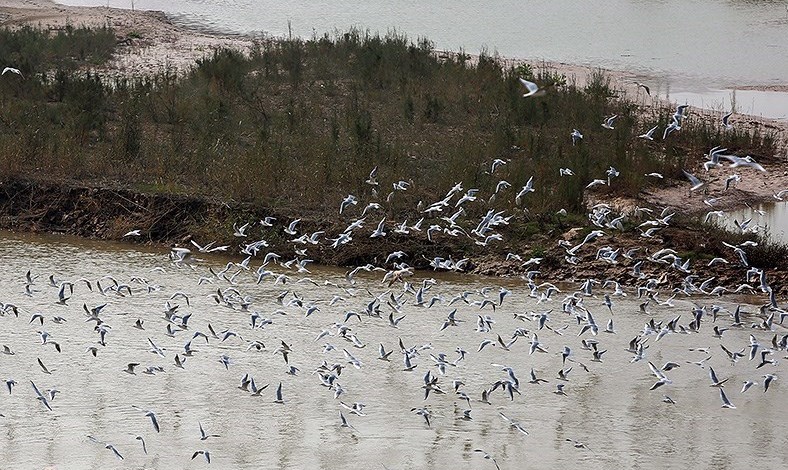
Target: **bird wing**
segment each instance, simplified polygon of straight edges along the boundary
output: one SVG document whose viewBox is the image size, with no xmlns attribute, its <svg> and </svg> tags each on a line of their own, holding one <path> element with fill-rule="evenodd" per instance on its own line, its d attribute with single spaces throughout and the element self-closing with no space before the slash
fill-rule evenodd
<svg viewBox="0 0 788 470">
<path fill-rule="evenodd" d="M 520 83 L 529 91 L 529 94 L 533 94 L 537 92 L 539 88 L 535 83 L 529 81 L 522 78 L 519 78 Z"/>
<path fill-rule="evenodd" d="M 44 398 L 42 394 L 33 381 L 32 380 L 30 381 L 32 386 L 37 396 L 41 398 Z"/>
</svg>

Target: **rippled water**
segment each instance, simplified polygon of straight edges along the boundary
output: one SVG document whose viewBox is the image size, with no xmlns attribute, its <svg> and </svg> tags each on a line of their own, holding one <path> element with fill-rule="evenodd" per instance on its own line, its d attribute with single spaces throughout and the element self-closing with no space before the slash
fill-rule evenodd
<svg viewBox="0 0 788 470">
<path fill-rule="evenodd" d="M 393 29 L 415 36 L 427 36 L 440 48 L 477 52 L 484 48 L 510 57 L 537 58 L 609 68 L 658 76 L 674 84 L 674 91 L 702 86 L 711 88 L 788 83 L 788 26 L 788 12 L 784 1 L 665 0 L 661 1 L 618 0 L 590 3 L 551 0 L 482 2 L 437 0 L 396 2 L 372 0 L 362 2 L 314 1 L 309 2 L 234 0 L 135 0 L 135 8 L 162 10 L 181 23 L 234 32 L 265 32 L 275 35 L 287 35 L 289 21 L 294 34 L 304 36 L 357 26 L 383 32 Z M 61 0 L 61 4 L 106 5 L 108 0 Z M 109 0 L 109 5 L 126 8 L 131 7 L 131 0 Z"/>
<path fill-rule="evenodd" d="M 623 350 L 651 316 L 658 320 L 681 316 L 680 324 L 687 324 L 692 302 L 676 299 L 674 308 L 649 304 L 650 315 L 640 314 L 634 294 L 614 300 L 612 317 L 618 334 L 598 334 L 604 363 L 591 363 L 591 353 L 581 349 L 576 318 L 560 312 L 563 293 L 540 305 L 529 296 L 521 280 L 441 276 L 429 294 L 448 298 L 470 290 L 469 301 L 481 300 L 480 288 L 505 286 L 513 292 L 496 311 L 458 302 L 451 308 L 445 303 L 429 309 L 413 306 L 413 295 L 404 295 L 400 328 L 389 327 L 388 320 L 365 316 L 346 322 L 366 347 L 360 349 L 336 335 L 314 341 L 319 331 L 343 320 L 346 310 L 363 311 L 372 296 L 391 290 L 396 296 L 403 288 L 398 282 L 389 289 L 380 283 L 382 273 L 357 277 L 358 285 L 349 287 L 340 270 L 315 268 L 309 276 L 317 286 L 280 266 L 271 269 L 292 276 L 286 285 L 275 285 L 270 277 L 258 286 L 252 273 L 239 273 L 234 287 L 253 300 L 249 309 L 274 321 L 263 330 L 250 328 L 250 313 L 217 305 L 208 295 L 230 285 L 213 277 L 213 284 L 198 285 L 199 278 L 220 270 L 227 260 L 217 257 L 179 268 L 168 261 L 165 250 L 70 239 L 2 234 L 0 240 L 0 300 L 18 305 L 21 314 L 1 316 L 0 344 L 8 345 L 16 355 L 0 355 L 0 378 L 18 381 L 11 395 L 1 391 L 0 467 L 6 468 L 198 468 L 207 465 L 201 457 L 189 460 L 195 450 L 209 450 L 216 468 L 495 468 L 473 450 L 483 448 L 504 468 L 772 468 L 785 468 L 788 462 L 785 452 L 783 363 L 758 369 L 747 358 L 732 366 L 717 344 L 737 350 L 747 345 L 750 332 L 767 346 L 773 333 L 748 328 L 727 330 L 722 340 L 712 338 L 710 317 L 697 335 L 670 334 L 657 343 L 651 335 L 645 361 L 630 363 L 632 354 Z M 549 325 L 563 336 L 544 328 L 538 336 L 550 352 L 528 355 L 528 338 L 521 338 L 506 352 L 495 346 L 476 352 L 482 339 L 509 338 L 516 327 L 535 329 L 535 322 L 516 320 L 513 314 L 551 309 Z M 507 378 L 494 363 L 512 366 L 522 384 L 513 402 L 499 390 L 491 395 L 491 406 L 472 400 L 472 422 L 457 418 L 467 404 L 451 393 L 451 379 L 462 378 L 465 392 L 476 400 L 493 381 Z M 440 386 L 448 393 L 423 399 L 423 373 L 439 374 L 428 354 L 445 353 L 453 360 L 457 346 L 469 351 L 466 359 L 440 377 Z M 691 347 L 710 347 L 711 363 L 721 378 L 730 377 L 727 393 L 738 409 L 721 409 L 717 390 L 709 387 L 708 371 L 684 362 L 703 359 L 706 354 L 687 351 Z M 189 295 L 191 307 L 178 297 L 179 314 L 192 314 L 187 330 L 167 337 L 164 304 L 178 290 Z M 195 331 L 207 332 L 209 322 L 218 333 L 228 328 L 240 335 L 224 341 L 195 339 L 192 344 L 197 351 L 180 370 L 172 362 Z M 312 372 L 323 361 L 346 364 L 339 379 L 346 393 L 337 401 Z M 100 317 L 111 327 L 105 348 L 98 345 L 93 323 L 84 322 L 83 302 L 90 307 L 107 303 Z M 655 379 L 646 367 L 648 359 L 659 365 L 671 359 L 682 366 L 668 373 L 674 384 L 648 391 Z M 132 286 L 133 296 L 89 292 L 81 277 L 111 285 L 108 275 Z M 574 349 L 565 397 L 554 394 L 564 344 Z M 306 318 L 304 308 L 279 306 L 274 297 L 286 289 L 321 309 Z M 355 430 L 339 427 L 339 401 L 366 403 L 365 417 L 344 413 Z M 57 305 L 57 288 L 48 286 L 47 276 L 77 282 L 67 306 Z M 432 344 L 414 359 L 417 369 L 404 373 L 398 338 L 407 346 Z M 739 394 L 743 379 L 760 380 L 766 371 L 781 376 L 765 394 L 760 386 Z M 246 372 L 269 387 L 258 399 L 237 388 Z M 601 326 L 611 317 L 600 295 L 583 300 Z M 58 388 L 50 413 L 35 399 L 30 379 L 42 390 Z M 282 339 L 293 348 L 288 360 L 301 370 L 297 376 L 287 375 L 282 356 L 273 352 Z M 439 332 L 443 319 L 455 306 L 463 323 Z M 474 331 L 479 313 L 496 320 L 491 333 Z M 434 412 L 430 428 L 410 409 L 427 405 Z M 131 405 L 156 412 L 162 432 L 156 434 L 149 420 Z M 692 298 L 695 303 L 733 308 L 732 299 Z M 85 437 L 89 434 L 116 447 L 126 460 L 119 462 L 109 450 Z M 497 413 L 504 412 L 531 433 L 526 436 L 509 427 Z M 63 347 L 61 353 L 38 339 L 41 328 Z M 391 363 L 376 359 L 380 342 L 393 351 Z M 25 296 L 25 271 L 36 274 L 32 297 Z M 551 383 L 538 385 L 527 384 L 530 367 Z M 341 349 L 345 348 L 364 364 L 358 370 L 348 365 Z M 197 423 L 222 437 L 201 441 Z M 165 358 L 149 352 L 148 337 L 165 350 Z M 263 340 L 267 351 L 247 351 L 248 341 Z M 275 387 L 283 383 L 284 405 L 273 403 Z M 43 326 L 28 323 L 32 314 L 41 312 L 46 319 Z M 122 372 L 128 362 L 140 362 L 136 376 Z M 165 372 L 146 376 L 142 368 L 163 365 Z M 132 277 L 144 277 L 155 289 L 150 292 Z M 416 284 L 435 273 L 424 272 L 409 279 Z M 231 358 L 228 371 L 218 360 L 223 353 Z M 98 346 L 98 358 L 84 352 L 89 345 Z M 143 454 L 137 434 L 145 438 L 149 455 Z M 327 302 L 336 294 L 346 298 L 332 307 Z M 52 373 L 46 375 L 35 361 L 39 357 Z M 589 449 L 575 448 L 567 439 L 584 442 Z M 144 331 L 132 327 L 137 318 L 144 320 Z M 334 344 L 338 350 L 323 353 L 324 343 Z M 671 395 L 676 405 L 662 403 L 663 394 Z M 67 323 L 54 324 L 53 316 L 66 317 Z M 726 315 L 720 315 L 719 326 L 731 323 Z M 348 293 L 323 281 L 350 288 Z M 392 309 L 383 302 L 384 317 Z"/>
</svg>

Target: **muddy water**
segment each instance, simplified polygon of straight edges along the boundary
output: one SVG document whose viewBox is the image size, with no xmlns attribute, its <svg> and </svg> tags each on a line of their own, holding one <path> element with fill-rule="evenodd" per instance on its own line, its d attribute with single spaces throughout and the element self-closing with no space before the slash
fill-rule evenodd
<svg viewBox="0 0 788 470">
<path fill-rule="evenodd" d="M 218 305 L 208 295 L 231 285 L 212 276 L 228 261 L 218 256 L 176 267 L 161 250 L 64 238 L 5 235 L 0 236 L 0 301 L 17 304 L 20 314 L 1 317 L 0 344 L 8 345 L 16 354 L 0 356 L 0 378 L 17 380 L 12 394 L 0 391 L 0 466 L 4 468 L 201 468 L 207 465 L 200 455 L 191 462 L 194 451 L 209 450 L 214 468 L 474 468 L 495 468 L 474 449 L 484 449 L 504 468 L 786 468 L 784 422 L 783 351 L 775 355 L 780 364 L 759 369 L 745 358 L 733 366 L 719 348 L 720 342 L 735 350 L 747 346 L 750 332 L 767 345 L 773 333 L 748 328 L 727 330 L 722 340 L 713 338 L 709 317 L 698 334 L 649 337 L 645 360 L 633 363 L 625 347 L 651 316 L 660 321 L 681 315 L 681 324 L 687 324 L 692 302 L 676 299 L 674 308 L 648 304 L 649 315 L 640 313 L 634 294 L 613 300 L 612 316 L 597 295 L 583 300 L 602 328 L 613 317 L 617 334 L 598 333 L 604 363 L 591 362 L 591 353 L 581 349 L 576 318 L 561 312 L 561 299 L 572 286 L 561 286 L 564 292 L 541 304 L 528 296 L 521 280 L 444 276 L 421 272 L 409 280 L 415 284 L 434 275 L 438 281 L 427 296 L 440 295 L 446 300 L 430 309 L 414 306 L 413 295 L 404 295 L 399 328 L 390 327 L 387 320 L 362 315 L 346 322 L 364 348 L 335 335 L 314 341 L 319 332 L 344 319 L 346 310 L 362 312 L 372 296 L 389 291 L 380 281 L 382 272 L 357 277 L 357 285 L 349 286 L 341 270 L 314 268 L 311 274 L 298 274 L 278 266 L 269 269 L 291 276 L 287 285 L 275 284 L 270 276 L 258 286 L 252 273 L 242 271 L 233 287 L 252 302 L 248 309 L 274 321 L 263 329 L 251 329 L 249 312 Z M 537 329 L 535 322 L 516 320 L 513 313 L 549 310 L 552 330 L 539 330 L 539 339 L 549 352 L 529 355 L 527 338 L 521 338 L 507 351 L 490 346 L 476 352 L 482 339 L 510 338 L 515 328 Z M 726 390 L 737 409 L 722 409 L 717 389 L 709 387 L 708 369 L 685 363 L 707 357 L 690 347 L 709 347 L 710 363 L 721 378 L 730 377 Z M 511 365 L 519 379 L 521 394 L 511 400 L 499 390 L 490 395 L 490 405 L 477 402 L 482 390 L 507 376 L 495 364 Z M 191 314 L 187 329 L 167 337 L 164 305 L 176 291 L 190 296 L 190 306 L 176 297 L 180 315 Z M 484 299 L 479 291 L 488 285 L 493 299 L 502 285 L 513 291 L 495 311 L 460 302 L 447 306 L 453 295 L 468 290 L 470 302 Z M 345 392 L 338 400 L 311 372 L 324 360 L 345 365 L 338 380 Z M 81 307 L 92 306 L 107 303 L 100 316 L 110 328 L 103 347 Z M 670 360 L 682 366 L 667 373 L 673 383 L 649 392 L 655 380 L 646 365 L 649 360 L 659 365 Z M 563 345 L 573 348 L 565 397 L 554 394 Z M 465 359 L 440 376 L 429 354 L 445 353 L 453 361 L 457 346 L 469 352 Z M 174 366 L 174 357 L 197 330 L 209 334 L 208 344 L 200 337 L 191 342 L 196 351 L 181 370 Z M 274 297 L 286 290 L 321 309 L 306 317 L 304 308 L 279 305 Z M 65 307 L 57 304 L 57 288 L 48 285 L 48 276 L 75 282 L 74 294 Z M 404 373 L 398 338 L 407 346 L 431 344 L 414 359 L 416 370 Z M 463 390 L 472 397 L 470 422 L 458 417 L 467 404 L 450 392 L 452 379 L 463 379 Z M 364 417 L 343 412 L 354 429 L 340 427 L 340 403 L 365 402 Z M 95 283 L 114 285 L 107 275 L 132 288 L 132 295 L 99 294 Z M 430 369 L 446 395 L 434 394 L 424 400 L 422 375 Z M 271 384 L 258 398 L 237 388 L 243 375 L 249 373 L 259 386 Z M 35 397 L 30 380 L 42 390 L 58 388 L 49 412 Z M 273 352 L 283 339 L 291 348 L 289 363 L 301 369 L 297 376 L 288 375 L 282 355 Z M 489 334 L 475 331 L 477 314 L 490 315 L 495 321 Z M 461 324 L 439 331 L 445 316 L 456 306 Z M 733 299 L 692 298 L 697 304 L 733 307 Z M 391 363 L 376 359 L 378 342 L 393 351 Z M 409 410 L 425 406 L 432 410 L 431 426 Z M 161 427 L 157 434 L 147 417 L 132 406 L 154 411 Z M 218 333 L 228 329 L 238 334 L 223 342 L 210 336 L 208 324 Z M 760 384 L 766 372 L 780 376 L 765 394 Z M 499 411 L 522 424 L 527 436 L 506 425 Z M 528 372 L 532 367 L 549 384 L 529 385 Z M 46 330 L 63 351 L 41 342 L 38 330 Z M 25 295 L 25 271 L 36 276 L 31 296 Z M 122 461 L 86 435 L 113 446 L 125 457 Z M 363 364 L 359 370 L 346 363 L 345 348 Z M 250 340 L 264 342 L 266 351 L 246 351 Z M 738 393 L 743 379 L 760 383 L 744 394 Z M 164 350 L 164 358 L 149 352 L 148 338 Z M 274 404 L 274 390 L 281 381 L 284 404 Z M 123 372 L 128 362 L 139 362 L 136 376 Z M 142 374 L 144 367 L 161 365 L 165 372 Z M 45 316 L 44 325 L 28 322 L 35 312 Z M 217 437 L 200 440 L 199 424 Z M 218 360 L 223 354 L 230 357 L 228 371 Z M 676 400 L 675 406 L 661 402 L 664 393 Z M 98 347 L 97 358 L 85 352 L 87 346 Z M 332 306 L 327 303 L 335 294 L 345 298 Z M 731 321 L 723 314 L 716 322 L 724 327 Z M 144 331 L 132 327 L 137 319 L 144 320 Z M 138 434 L 146 440 L 148 455 L 143 453 Z M 587 448 L 576 448 L 567 438 L 583 442 Z M 336 345 L 336 351 L 324 352 L 325 343 Z M 201 276 L 212 278 L 212 283 L 197 284 Z M 403 286 L 395 283 L 390 290 L 397 295 Z M 56 315 L 68 320 L 60 325 L 52 321 Z M 44 374 L 37 358 L 52 372 Z M 145 278 L 149 290 L 133 277 Z M 91 280 L 91 292 L 80 278 Z M 383 302 L 384 317 L 392 309 Z"/>
<path fill-rule="evenodd" d="M 779 243 L 788 243 L 788 204 L 782 201 L 773 203 L 757 204 L 727 213 L 720 221 L 724 227 L 734 232 L 740 232 L 740 229 L 736 226 L 736 222 L 741 224 L 749 220 L 750 226 L 770 239 Z"/>
<path fill-rule="evenodd" d="M 788 93 L 783 92 L 758 90 L 704 89 L 703 88 L 672 93 L 657 88 L 657 93 L 666 99 L 679 104 L 688 104 L 693 107 L 718 111 L 722 113 L 734 112 L 738 114 L 743 114 L 781 121 L 788 121 Z M 737 118 L 733 118 L 730 123 L 734 125 Z"/>
</svg>

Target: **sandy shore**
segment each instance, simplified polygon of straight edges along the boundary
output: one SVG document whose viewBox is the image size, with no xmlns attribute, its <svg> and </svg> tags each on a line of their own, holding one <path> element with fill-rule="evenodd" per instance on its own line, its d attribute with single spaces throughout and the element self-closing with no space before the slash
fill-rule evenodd
<svg viewBox="0 0 788 470">
<path fill-rule="evenodd" d="M 101 7 L 77 7 L 60 5 L 48 0 L 0 0 L 0 25 L 9 26 L 28 24 L 54 29 L 62 28 L 67 24 L 78 26 L 110 26 L 118 33 L 119 53 L 99 71 L 108 76 L 138 76 L 163 69 L 178 73 L 187 70 L 198 59 L 218 48 L 228 47 L 248 52 L 256 40 L 252 37 L 211 34 L 174 24 L 162 12 L 120 9 Z M 733 119 L 736 125 L 776 133 L 778 140 L 778 156 L 759 156 L 759 160 L 770 171 L 765 174 L 746 169 L 739 172 L 744 177 L 734 190 L 724 191 L 724 178 L 735 171 L 726 169 L 704 174 L 702 168 L 703 155 L 694 156 L 695 163 L 688 170 L 709 181 L 706 197 L 719 197 L 720 208 L 729 209 L 740 205 L 742 201 L 772 201 L 772 194 L 788 187 L 788 173 L 784 169 L 788 154 L 788 122 L 737 114 Z M 621 71 L 594 68 L 558 62 L 506 59 L 508 63 L 516 64 L 526 62 L 538 69 L 550 69 L 566 76 L 569 82 L 582 87 L 594 71 L 601 70 L 609 77 L 614 88 L 634 98 L 645 114 L 659 106 L 670 104 L 657 97 L 647 95 L 638 89 L 635 80 L 646 81 L 642 76 Z M 698 194 L 691 194 L 681 185 L 658 182 L 651 187 L 644 188 L 641 201 L 628 201 L 629 205 L 639 202 L 687 208 L 699 212 L 707 210 Z M 722 117 L 718 111 L 695 109 L 692 113 L 693 118 L 717 121 Z M 788 91 L 788 86 L 757 88 L 772 91 Z"/>
<path fill-rule="evenodd" d="M 140 76 L 148 73 L 152 70 L 165 69 L 176 72 L 188 70 L 196 60 L 210 54 L 214 49 L 228 47 L 246 51 L 254 44 L 253 39 L 248 37 L 209 34 L 175 25 L 170 21 L 163 12 L 96 7 L 78 7 L 62 5 L 46 0 L 0 0 L 0 23 L 4 26 L 31 25 L 58 30 L 66 25 L 96 27 L 107 25 L 114 29 L 118 37 L 120 48 L 114 59 L 99 71 L 110 76 Z"/>
</svg>

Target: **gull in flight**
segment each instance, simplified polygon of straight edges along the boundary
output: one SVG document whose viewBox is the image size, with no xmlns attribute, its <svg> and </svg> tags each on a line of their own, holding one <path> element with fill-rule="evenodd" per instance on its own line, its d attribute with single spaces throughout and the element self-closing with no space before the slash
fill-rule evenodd
<svg viewBox="0 0 788 470">
<path fill-rule="evenodd" d="M 280 382 L 277 388 L 276 393 L 276 398 L 274 402 L 275 403 L 280 404 L 284 404 L 284 401 L 282 395 L 282 383 Z"/>
<path fill-rule="evenodd" d="M 204 457 L 207 463 L 210 463 L 211 459 L 209 451 L 201 450 L 199 450 L 194 452 L 190 460 L 194 460 L 197 456 L 202 454 Z"/>
<path fill-rule="evenodd" d="M 248 223 L 247 223 L 239 227 L 235 223 L 233 226 L 234 232 L 234 236 L 239 237 L 247 237 L 247 235 L 245 232 L 248 228 L 250 224 Z"/>
<path fill-rule="evenodd" d="M 570 136 L 572 139 L 573 147 L 578 142 L 583 139 L 583 135 L 577 129 L 573 129 L 572 134 L 571 132 Z"/>
<path fill-rule="evenodd" d="M 515 203 L 518 205 L 522 204 L 521 203 L 521 198 L 526 194 L 529 192 L 533 192 L 535 191 L 533 187 L 533 176 L 531 176 L 525 185 L 516 196 L 515 199 Z"/>
<path fill-rule="evenodd" d="M 160 432 L 160 429 L 157 418 L 154 412 L 149 410 L 144 410 L 139 407 L 132 405 L 132 408 L 139 410 L 144 412 L 146 417 L 150 418 L 152 424 L 154 429 L 157 433 Z"/>
<path fill-rule="evenodd" d="M 604 123 L 602 123 L 602 127 L 607 129 L 614 130 L 613 123 L 614 125 L 615 121 L 619 116 L 618 115 L 614 115 L 606 119 Z"/>
<path fill-rule="evenodd" d="M 719 389 L 720 394 L 720 398 L 723 404 L 722 407 L 723 408 L 735 409 L 736 407 L 728 398 L 725 393 L 723 388 L 721 386 Z"/>
<path fill-rule="evenodd" d="M 145 441 L 143 437 L 139 435 L 138 435 L 134 438 L 137 440 L 141 441 L 142 446 L 144 454 L 148 455 Z"/>
<path fill-rule="evenodd" d="M 639 135 L 638 138 L 641 138 L 646 140 L 653 141 L 653 135 L 656 130 L 657 130 L 658 126 L 653 127 L 643 134 Z"/>
<path fill-rule="evenodd" d="M 522 78 L 519 78 L 521 85 L 525 87 L 528 91 L 527 93 L 523 94 L 523 98 L 532 96 L 541 95 L 544 91 L 544 89 L 539 87 L 536 83 L 531 82 Z"/>
<path fill-rule="evenodd" d="M 53 411 L 45 395 L 42 394 L 37 387 L 33 381 L 31 380 L 31 384 L 33 389 L 37 396 L 37 398 L 49 411 Z M 10 385 L 9 387 L 9 392 L 10 390 Z"/>
<path fill-rule="evenodd" d="M 730 112 L 724 116 L 723 117 L 721 122 L 722 122 L 723 127 L 725 130 L 729 130 L 733 129 L 733 125 L 730 124 L 729 121 L 733 113 L 734 112 Z"/>
<path fill-rule="evenodd" d="M 748 380 L 743 382 L 743 385 L 740 393 L 743 393 L 747 391 L 751 386 L 756 385 L 757 385 L 757 383 L 753 381 Z"/>
<path fill-rule="evenodd" d="M 724 387 L 724 383 L 729 379 L 727 378 L 721 381 L 718 379 L 716 374 L 713 368 L 709 366 L 709 374 L 711 381 L 710 387 L 717 387 L 721 388 Z"/>
<path fill-rule="evenodd" d="M 356 197 L 351 194 L 350 194 L 341 202 L 339 210 L 339 214 L 342 214 L 347 207 L 351 205 L 357 205 L 358 201 Z"/>
<path fill-rule="evenodd" d="M 200 434 L 200 440 L 203 441 L 213 437 L 219 438 L 220 436 L 221 435 L 215 434 L 207 434 L 202 426 L 200 422 L 198 422 Z"/>
<path fill-rule="evenodd" d="M 643 88 L 646 93 L 650 96 L 650 88 L 646 85 L 638 82 L 634 82 L 635 85 L 639 88 Z"/>
<path fill-rule="evenodd" d="M 294 237 L 297 233 L 295 229 L 297 225 L 301 220 L 300 218 L 293 221 L 289 224 L 287 228 L 283 229 L 285 230 L 283 231 L 289 235 L 293 235 Z"/>
<path fill-rule="evenodd" d="M 480 453 L 484 459 L 492 461 L 492 462 L 495 466 L 497 470 L 501 470 L 495 459 L 483 450 L 481 449 L 474 449 L 474 452 Z"/>
<path fill-rule="evenodd" d="M 18 75 L 23 78 L 24 78 L 20 70 L 16 68 L 9 67 L 5 67 L 0 75 L 4 75 L 7 73 L 13 73 Z"/>
<path fill-rule="evenodd" d="M 682 170 L 684 174 L 692 184 L 690 191 L 693 192 L 703 187 L 706 183 L 702 181 L 695 176 L 691 174 L 685 170 Z"/>
</svg>

